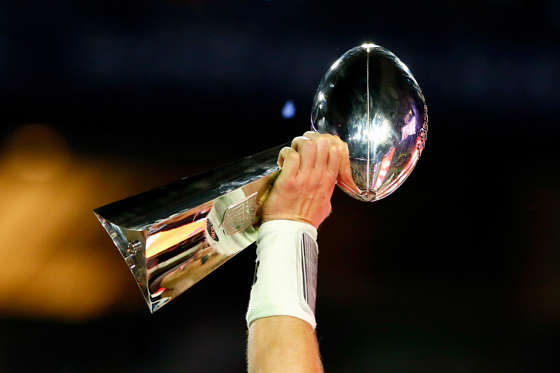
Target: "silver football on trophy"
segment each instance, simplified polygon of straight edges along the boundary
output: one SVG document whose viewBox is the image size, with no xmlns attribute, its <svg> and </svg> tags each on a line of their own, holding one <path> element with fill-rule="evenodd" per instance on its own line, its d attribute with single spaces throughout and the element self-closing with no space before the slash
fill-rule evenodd
<svg viewBox="0 0 560 373">
<path fill-rule="evenodd" d="M 337 135 L 348 144 L 350 159 L 350 170 L 338 180 L 339 186 L 352 197 L 364 201 L 374 201 L 384 198 L 398 188 L 413 170 L 423 149 L 427 134 L 427 109 L 424 97 L 415 79 L 407 66 L 392 53 L 384 48 L 374 44 L 368 43 L 351 49 L 334 62 L 320 83 L 313 102 L 311 116 L 312 126 L 315 131 Z"/>
</svg>

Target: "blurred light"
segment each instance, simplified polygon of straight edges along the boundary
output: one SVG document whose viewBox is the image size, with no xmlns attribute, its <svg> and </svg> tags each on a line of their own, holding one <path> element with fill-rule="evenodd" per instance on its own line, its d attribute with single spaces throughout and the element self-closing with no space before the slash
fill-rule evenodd
<svg viewBox="0 0 560 373">
<path fill-rule="evenodd" d="M 382 185 L 386 178 L 394 156 L 396 148 L 392 147 L 391 151 L 390 151 L 383 157 L 378 175 L 377 175 L 375 183 L 375 188 L 379 188 Z"/>
<path fill-rule="evenodd" d="M 25 180 L 29 182 L 46 182 L 60 175 L 68 166 L 70 157 L 65 140 L 57 133 L 52 129 L 45 125 L 39 124 L 29 124 L 17 128 L 6 140 L 1 149 L 1 160 L 6 170 L 14 177 Z"/>
<path fill-rule="evenodd" d="M 286 119 L 289 119 L 295 116 L 296 110 L 294 102 L 292 100 L 288 100 L 284 105 L 282 109 L 282 117 Z"/>
<path fill-rule="evenodd" d="M 135 286 L 126 268 L 118 257 L 110 240 L 96 222 L 91 210 L 105 202 L 115 200 L 146 188 L 137 177 L 138 173 L 146 171 L 144 166 L 111 162 L 97 162 L 71 153 L 64 140 L 55 130 L 45 125 L 35 124 L 18 127 L 0 146 L 0 236 L 2 240 L 0 247 L 0 317 L 7 314 L 75 319 L 94 317 L 114 307 L 140 306 Z M 152 183 L 160 173 L 159 168 L 157 173 L 151 176 Z"/>
<path fill-rule="evenodd" d="M 389 139 L 391 134 L 391 128 L 390 124 L 388 120 L 384 118 L 378 122 L 374 117 L 374 123 L 373 127 L 369 129 L 368 133 L 368 137 L 371 141 L 375 143 L 380 144 L 386 143 Z"/>
<path fill-rule="evenodd" d="M 410 136 L 416 134 L 416 126 L 417 122 L 416 117 L 413 112 L 411 115 L 410 113 L 409 119 L 407 124 L 401 128 L 401 141 Z"/>
<path fill-rule="evenodd" d="M 361 139 L 366 139 L 370 142 L 381 144 L 389 143 L 393 134 L 390 123 L 385 117 L 379 114 L 377 114 L 371 121 L 369 126 L 360 126 L 349 139 L 350 140 L 359 141 L 357 142 L 364 141 Z M 367 115 L 363 115 L 360 121 L 367 122 Z"/>
<path fill-rule="evenodd" d="M 207 224 L 207 219 L 205 218 L 198 221 L 178 227 L 178 228 L 161 231 L 153 235 L 149 236 L 146 242 L 146 257 L 153 257 L 167 249 L 190 239 L 194 236 L 201 232 L 203 232 Z"/>
<path fill-rule="evenodd" d="M 373 43 L 364 43 L 360 46 L 363 48 L 367 49 L 368 53 L 370 51 L 368 50 L 375 48 L 379 46 Z"/>
<path fill-rule="evenodd" d="M 340 63 L 340 59 L 337 60 L 331 65 L 330 70 L 335 70 L 338 66 Z"/>
</svg>

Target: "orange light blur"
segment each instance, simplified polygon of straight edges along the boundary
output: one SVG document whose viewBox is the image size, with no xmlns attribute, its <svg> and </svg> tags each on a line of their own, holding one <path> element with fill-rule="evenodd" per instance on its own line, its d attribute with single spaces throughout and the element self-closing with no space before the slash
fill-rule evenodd
<svg viewBox="0 0 560 373">
<path fill-rule="evenodd" d="M 375 188 L 379 188 L 382 184 L 386 178 L 389 169 L 392 163 L 392 160 L 394 156 L 395 152 L 395 148 L 393 147 L 382 159 L 380 168 L 377 179 L 375 184 Z"/>
<path fill-rule="evenodd" d="M 0 252 L 0 314 L 9 314 L 70 319 L 77 319 L 93 317 L 116 307 L 143 307 L 135 284 L 120 256 L 92 213 L 92 209 L 101 205 L 153 187 L 165 181 L 164 169 L 121 162 L 94 160 L 72 154 L 64 138 L 48 126 L 34 124 L 18 127 L 0 146 Z M 135 177 L 141 173 L 144 178 Z"/>
<path fill-rule="evenodd" d="M 159 232 L 149 237 L 146 242 L 146 257 L 149 258 L 153 257 L 165 250 L 201 232 L 206 229 L 207 219 L 205 218 L 173 229 Z"/>
</svg>

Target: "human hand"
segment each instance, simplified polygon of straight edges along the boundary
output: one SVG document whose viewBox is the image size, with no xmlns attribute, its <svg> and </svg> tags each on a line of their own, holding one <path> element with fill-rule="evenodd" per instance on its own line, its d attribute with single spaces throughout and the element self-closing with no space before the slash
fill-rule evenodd
<svg viewBox="0 0 560 373">
<path fill-rule="evenodd" d="M 280 152 L 278 160 L 281 170 L 262 209 L 262 221 L 279 220 L 292 220 L 306 222 L 317 228 L 331 212 L 331 205 L 330 201 L 336 181 L 342 167 L 348 167 L 348 149 L 346 144 L 339 138 L 332 135 L 308 131 L 302 136 L 294 138 L 290 147 L 284 147 Z"/>
</svg>

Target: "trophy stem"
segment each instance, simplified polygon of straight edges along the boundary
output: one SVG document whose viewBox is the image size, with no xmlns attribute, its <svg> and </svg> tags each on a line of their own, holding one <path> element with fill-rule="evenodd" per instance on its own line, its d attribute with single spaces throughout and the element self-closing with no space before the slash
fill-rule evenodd
<svg viewBox="0 0 560 373">
<path fill-rule="evenodd" d="M 151 312 L 154 312 L 196 283 L 256 240 L 259 205 L 265 199 L 279 168 L 276 162 L 278 154 L 283 144 L 212 171 L 179 180 L 170 184 L 95 209 L 94 213 L 115 244 L 134 277 Z"/>
</svg>

